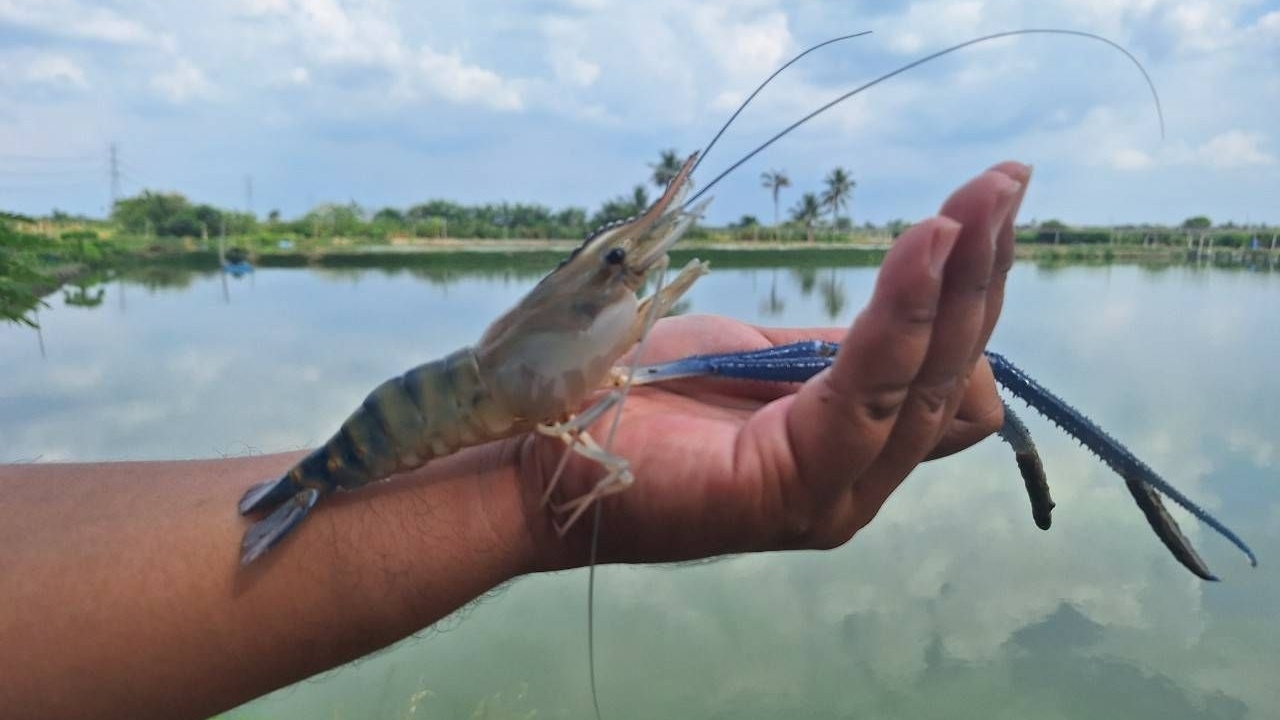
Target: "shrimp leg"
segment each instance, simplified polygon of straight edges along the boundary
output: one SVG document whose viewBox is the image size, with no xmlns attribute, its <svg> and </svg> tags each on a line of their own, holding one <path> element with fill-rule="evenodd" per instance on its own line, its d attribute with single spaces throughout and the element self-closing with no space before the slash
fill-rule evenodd
<svg viewBox="0 0 1280 720">
<path fill-rule="evenodd" d="M 536 429 L 539 433 L 560 438 L 566 443 L 566 449 L 543 494 L 542 503 L 547 506 L 572 453 L 599 463 L 605 470 L 605 474 L 590 491 L 569 501 L 550 506 L 556 514 L 569 513 L 569 517 L 556 528 L 562 537 L 595 501 L 630 488 L 635 479 L 627 459 L 605 449 L 587 432 L 587 428 L 624 400 L 626 392 L 626 381 L 617 382 L 619 370 L 625 372 L 626 368 L 614 368 L 610 383 L 616 386 L 584 411 L 572 416 L 564 422 L 539 424 Z M 692 259 L 670 284 L 658 288 L 655 293 L 643 299 L 637 306 L 636 318 L 631 329 L 632 342 L 639 342 L 656 318 L 666 314 L 697 279 L 709 272 L 708 263 Z"/>
</svg>

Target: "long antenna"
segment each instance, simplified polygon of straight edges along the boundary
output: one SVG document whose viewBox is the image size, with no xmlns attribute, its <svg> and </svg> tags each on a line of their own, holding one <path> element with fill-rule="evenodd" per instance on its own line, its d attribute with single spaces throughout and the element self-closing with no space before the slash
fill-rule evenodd
<svg viewBox="0 0 1280 720">
<path fill-rule="evenodd" d="M 838 42 L 871 34 L 869 30 L 833 38 L 812 46 L 795 56 L 778 68 L 761 83 L 738 107 L 720 128 L 709 143 L 705 146 L 690 172 L 691 176 L 697 169 L 720 138 L 739 115 L 774 78 L 800 59 L 812 52 L 828 45 Z"/>
<path fill-rule="evenodd" d="M 801 118 L 773 136 L 719 174 L 685 203 L 684 208 L 688 208 L 712 187 L 729 174 L 786 135 L 797 128 L 842 102 L 880 83 L 930 61 L 973 45 L 1005 37 L 1034 34 L 1046 34 L 1082 37 L 1104 43 L 1124 54 L 1140 71 L 1152 95 L 1159 123 L 1161 140 L 1165 139 L 1165 126 L 1162 108 L 1155 86 L 1145 68 L 1135 56 L 1122 46 L 1102 36 L 1087 32 L 1061 29 L 1025 29 L 990 34 L 952 46 L 901 66 L 870 81 L 840 96 Z"/>
</svg>

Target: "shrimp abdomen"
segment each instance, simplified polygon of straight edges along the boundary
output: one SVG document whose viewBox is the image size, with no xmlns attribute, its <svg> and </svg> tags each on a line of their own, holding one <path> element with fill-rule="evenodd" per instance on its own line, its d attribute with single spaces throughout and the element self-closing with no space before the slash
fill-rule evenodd
<svg viewBox="0 0 1280 720">
<path fill-rule="evenodd" d="M 242 543 L 242 565 L 250 562 L 278 542 L 297 526 L 321 497 L 339 489 L 349 490 L 422 466 L 426 462 L 468 446 L 511 435 L 524 427 L 496 400 L 481 381 L 474 350 L 466 347 L 441 359 L 418 366 L 377 386 L 345 421 L 331 439 L 307 455 L 280 478 L 255 485 L 239 501 L 241 515 L 270 510 L 271 514 L 248 529 Z"/>
</svg>

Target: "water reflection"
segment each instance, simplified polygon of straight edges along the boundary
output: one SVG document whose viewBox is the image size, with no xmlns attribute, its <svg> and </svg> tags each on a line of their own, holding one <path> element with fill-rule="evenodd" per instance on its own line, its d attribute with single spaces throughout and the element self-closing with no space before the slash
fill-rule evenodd
<svg viewBox="0 0 1280 720">
<path fill-rule="evenodd" d="M 63 288 L 63 303 L 67 306 L 86 308 L 95 308 L 102 304 L 105 293 L 105 288 L 101 286 L 91 287 L 84 283 L 73 283 L 68 287 Z"/>
<path fill-rule="evenodd" d="M 742 557 L 692 568 L 603 568 L 598 589 L 600 682 L 606 716 L 768 718 L 830 714 L 870 717 L 1258 718 L 1280 715 L 1280 690 L 1271 676 L 1280 661 L 1280 572 L 1280 488 L 1275 481 L 1280 380 L 1271 370 L 1280 348 L 1274 317 L 1280 275 L 1208 268 L 1050 267 L 1020 263 L 1010 277 L 1004 316 L 993 345 L 1095 417 L 1173 482 L 1242 532 L 1262 555 L 1263 567 L 1251 572 L 1220 542 L 1183 517 L 1183 527 L 1228 582 L 1213 587 L 1196 581 L 1166 555 L 1116 478 L 1049 425 L 1030 417 L 1059 503 L 1052 532 L 1035 530 L 1009 452 L 994 440 L 919 470 L 857 541 L 838 551 Z M 557 259 L 543 261 L 417 262 L 400 267 L 259 268 L 254 280 L 229 281 L 226 305 L 217 268 L 139 267 L 67 291 L 97 302 L 77 303 L 58 293 L 40 315 L 49 358 L 42 363 L 25 329 L 0 327 L 0 460 L 191 457 L 293 449 L 321 441 L 374 384 L 412 365 L 476 340 L 484 325 L 518 299 Z M 568 573 L 524 579 L 470 610 L 466 619 L 354 666 L 255 702 L 229 717 L 404 717 L 413 706 L 421 717 L 588 716 L 583 631 L 584 577 Z M 739 266 L 713 259 L 714 271 L 691 290 L 685 308 L 789 327 L 846 323 L 871 292 L 875 269 L 866 265 Z"/>
<path fill-rule="evenodd" d="M 829 272 L 828 277 L 819 284 L 819 290 L 822 297 L 827 319 L 833 321 L 839 320 L 843 315 L 846 303 L 846 297 L 843 284 L 838 278 L 834 269 Z"/>
<path fill-rule="evenodd" d="M 760 303 L 760 313 L 767 317 L 774 318 L 780 316 L 785 310 L 786 306 L 786 302 L 780 294 L 778 288 L 778 271 L 775 269 L 770 272 L 770 287 L 768 297 Z"/>
</svg>

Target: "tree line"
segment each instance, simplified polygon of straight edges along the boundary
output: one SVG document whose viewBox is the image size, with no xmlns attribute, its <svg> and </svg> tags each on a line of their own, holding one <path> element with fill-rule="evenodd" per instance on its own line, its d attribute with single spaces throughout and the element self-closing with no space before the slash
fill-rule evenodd
<svg viewBox="0 0 1280 720">
<path fill-rule="evenodd" d="M 639 214 L 649 205 L 650 197 L 647 186 L 638 184 L 631 193 L 606 200 L 593 214 L 578 206 L 555 210 L 539 204 L 498 202 L 470 205 L 437 198 L 405 208 L 386 207 L 372 211 L 355 202 L 319 204 L 298 218 L 283 219 L 278 210 L 271 210 L 263 221 L 250 214 L 192 202 L 180 193 L 149 191 L 115 201 L 109 220 L 124 233 L 146 237 L 165 238 L 207 238 L 223 235 L 240 236 L 260 234 L 290 235 L 301 237 L 340 237 L 382 241 L 390 237 L 539 238 L 581 238 L 593 228 Z M 650 165 L 652 183 L 662 190 L 680 169 L 680 159 L 675 150 L 662 151 L 659 161 Z"/>
<path fill-rule="evenodd" d="M 109 221 L 125 234 L 154 238 L 209 238 L 221 235 L 235 236 L 280 234 L 298 237 L 340 237 L 380 241 L 391 237 L 540 238 L 580 238 L 592 229 L 641 213 L 651 202 L 648 184 L 636 185 L 630 193 L 607 199 L 592 213 L 581 207 L 554 209 L 538 204 L 500 202 L 469 205 L 437 198 L 405 208 L 385 207 L 373 211 L 356 203 L 324 203 L 293 219 L 285 219 L 274 209 L 262 220 L 250 214 L 192 202 L 180 193 L 147 190 L 114 203 Z M 825 177 L 825 189 L 819 193 L 806 192 L 791 212 L 791 220 L 804 229 L 810 242 L 823 214 L 830 212 L 830 229 L 850 230 L 852 220 L 840 214 L 847 211 L 856 184 L 847 169 L 836 167 Z M 674 148 L 661 151 L 657 161 L 649 164 L 649 181 L 660 193 L 679 172 L 683 157 Z M 775 237 L 780 226 L 778 202 L 781 190 L 792 185 L 786 172 L 776 169 L 761 176 L 773 199 Z M 732 227 L 744 228 L 759 225 L 753 216 L 746 216 Z"/>
<path fill-rule="evenodd" d="M 837 166 L 824 179 L 824 188 L 821 193 L 809 192 L 803 193 L 799 201 L 791 210 L 791 219 L 804 227 L 808 242 L 814 242 L 814 233 L 823 213 L 827 211 L 831 213 L 830 227 L 837 230 L 849 231 L 853 225 L 851 217 L 840 218 L 840 211 L 847 209 L 857 184 L 847 169 Z M 791 186 L 791 180 L 785 171 L 774 169 L 761 174 L 761 185 L 771 192 L 774 210 L 774 231 L 776 236 L 779 226 L 779 203 L 781 190 Z"/>
<path fill-rule="evenodd" d="M 281 240 L 346 238 L 366 242 L 381 242 L 396 238 L 461 238 L 580 239 L 593 229 L 640 213 L 650 204 L 650 185 L 661 191 L 678 174 L 683 156 L 674 149 L 666 149 L 649 166 L 649 182 L 635 186 L 631 192 L 604 200 L 593 213 L 579 207 L 556 209 L 537 204 L 500 202 L 469 205 L 443 199 L 430 200 L 404 208 L 386 207 L 374 210 L 353 202 L 320 204 L 298 217 L 286 219 L 275 209 L 263 217 L 191 201 L 179 193 L 147 190 L 114 203 L 108 225 L 55 212 L 48 229 L 54 234 L 70 225 L 99 232 L 128 243 L 139 237 L 149 244 L 160 238 L 196 238 L 207 240 L 224 234 L 242 246 L 273 246 Z M 819 190 L 804 192 L 782 218 L 783 191 L 794 186 L 787 171 L 773 168 L 759 178 L 771 201 L 773 212 L 772 235 L 775 240 L 802 237 L 809 242 L 821 241 L 846 241 L 855 228 L 850 209 L 857 184 L 849 169 L 837 166 L 824 176 Z M 1019 241 L 1062 244 L 1135 243 L 1169 245 L 1189 242 L 1189 234 L 1213 231 L 1219 246 L 1249 246 L 1255 242 L 1253 235 L 1227 226 L 1215 227 L 1206 216 L 1188 218 L 1181 228 L 1139 226 L 1115 229 L 1077 228 L 1052 220 L 1022 228 Z M 689 237 L 713 237 L 723 240 L 760 240 L 762 225 L 754 215 L 746 215 L 720 229 L 693 228 Z M 865 228 L 887 239 L 906 229 L 908 222 L 896 219 L 878 228 L 866 223 Z M 1263 245 L 1271 245 L 1271 237 L 1263 237 Z"/>
</svg>

